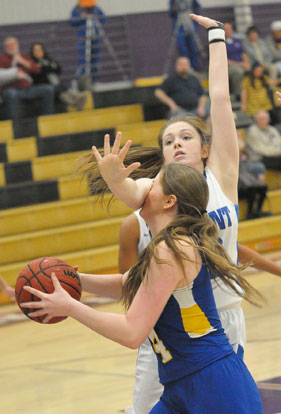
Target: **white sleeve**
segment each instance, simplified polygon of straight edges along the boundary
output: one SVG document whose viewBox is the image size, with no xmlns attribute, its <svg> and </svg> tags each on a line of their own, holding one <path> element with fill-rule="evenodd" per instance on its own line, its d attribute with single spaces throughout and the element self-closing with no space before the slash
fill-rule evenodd
<svg viewBox="0 0 281 414">
<path fill-rule="evenodd" d="M 16 67 L 11 67 L 13 68 L 0 68 L 0 85 L 3 85 L 8 83 L 16 79 L 18 70 Z"/>
</svg>

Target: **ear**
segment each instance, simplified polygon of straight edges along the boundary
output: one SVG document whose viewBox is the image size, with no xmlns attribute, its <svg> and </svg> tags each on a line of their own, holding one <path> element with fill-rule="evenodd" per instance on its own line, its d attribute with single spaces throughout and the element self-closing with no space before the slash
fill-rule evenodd
<svg viewBox="0 0 281 414">
<path fill-rule="evenodd" d="M 165 201 L 164 208 L 166 210 L 168 210 L 176 206 L 177 204 L 177 198 L 176 196 L 172 194 L 172 195 L 167 196 L 166 203 Z"/>
<path fill-rule="evenodd" d="M 206 144 L 204 144 L 201 149 L 201 159 L 207 159 L 209 157 L 210 149 L 210 145 Z"/>
</svg>

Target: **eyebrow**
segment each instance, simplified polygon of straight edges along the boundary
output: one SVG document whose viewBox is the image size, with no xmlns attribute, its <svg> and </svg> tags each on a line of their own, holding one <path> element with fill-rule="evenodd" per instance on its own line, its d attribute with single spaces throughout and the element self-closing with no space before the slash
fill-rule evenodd
<svg viewBox="0 0 281 414">
<path fill-rule="evenodd" d="M 190 130 L 192 129 L 184 128 L 186 129 L 182 129 L 181 128 L 180 133 L 187 132 L 193 133 L 195 131 Z M 167 137 L 174 136 L 174 134 L 170 133 L 166 135 L 162 138 L 165 139 Z"/>
</svg>

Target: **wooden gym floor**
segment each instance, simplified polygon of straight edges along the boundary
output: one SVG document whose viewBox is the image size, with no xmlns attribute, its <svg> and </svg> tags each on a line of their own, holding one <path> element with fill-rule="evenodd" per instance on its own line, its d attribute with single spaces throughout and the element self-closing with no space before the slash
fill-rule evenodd
<svg viewBox="0 0 281 414">
<path fill-rule="evenodd" d="M 135 364 L 137 352 L 123 347 L 99 336 L 70 318 L 55 325 L 41 325 L 27 319 L 18 309 L 16 304 L 0 306 L 0 375 L 1 379 L 0 396 L 1 414 L 111 414 L 116 414 L 130 404 L 133 389 Z M 245 354 L 245 361 L 259 386 L 263 400 L 265 414 L 276 414 L 281 412 L 281 278 L 264 273 L 249 271 L 247 276 L 249 281 L 264 294 L 268 302 L 260 309 L 244 303 L 247 327 L 247 342 Z M 102 311 L 122 312 L 122 307 L 117 303 L 86 296 L 82 299 Z M 281 260 L 281 251 L 270 254 L 276 260 Z"/>
</svg>

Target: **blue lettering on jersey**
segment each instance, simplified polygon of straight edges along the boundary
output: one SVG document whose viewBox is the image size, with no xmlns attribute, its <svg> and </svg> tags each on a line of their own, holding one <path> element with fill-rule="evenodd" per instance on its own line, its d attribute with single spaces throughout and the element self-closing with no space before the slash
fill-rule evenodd
<svg viewBox="0 0 281 414">
<path fill-rule="evenodd" d="M 232 225 L 232 223 L 230 215 L 230 211 L 228 207 L 226 206 L 220 208 L 215 211 L 208 212 L 208 213 L 211 218 L 218 226 L 221 230 L 223 230 L 227 227 L 231 227 Z M 225 223 L 225 218 L 227 219 L 227 223 Z"/>
</svg>

